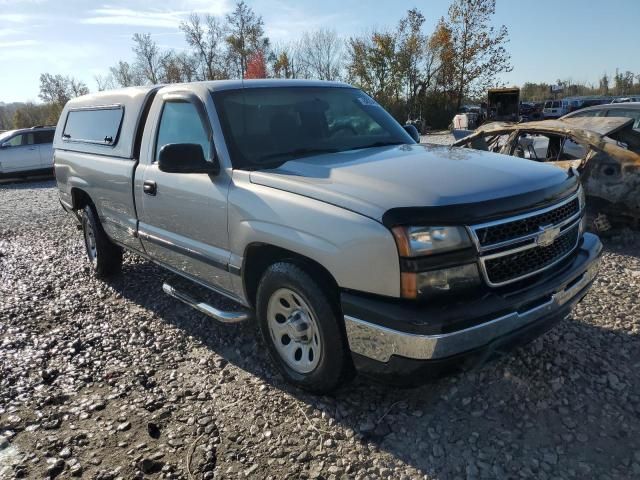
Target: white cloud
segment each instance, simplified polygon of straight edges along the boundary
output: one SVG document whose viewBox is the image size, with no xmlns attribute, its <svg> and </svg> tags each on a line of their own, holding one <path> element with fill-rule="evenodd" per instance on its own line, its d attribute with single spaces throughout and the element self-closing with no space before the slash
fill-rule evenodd
<svg viewBox="0 0 640 480">
<path fill-rule="evenodd" d="M 103 25 L 118 25 L 141 26 L 163 28 L 177 28 L 181 22 L 191 13 L 211 14 L 217 16 L 227 13 L 231 8 L 228 0 L 209 0 L 205 1 L 197 0 L 177 2 L 173 9 L 165 3 L 165 9 L 145 9 L 125 8 L 105 5 L 100 8 L 91 10 L 89 16 L 80 20 L 81 23 Z"/>
<path fill-rule="evenodd" d="M 3 51 L 3 59 L 18 59 L 22 61 L 31 60 L 38 60 L 42 71 L 47 71 L 47 69 L 60 70 L 66 69 L 70 70 L 77 69 L 78 60 L 94 58 L 102 52 L 98 45 L 61 42 L 46 43 L 29 40 L 23 41 L 15 41 L 16 45 Z"/>
<path fill-rule="evenodd" d="M 0 6 L 15 5 L 36 4 L 40 4 L 45 2 L 48 0 L 0 0 Z"/>
<path fill-rule="evenodd" d="M 340 13 L 330 13 L 319 15 L 310 15 L 307 6 L 302 2 L 294 4 L 285 2 L 280 0 L 263 0 L 259 6 L 254 7 L 256 11 L 262 14 L 265 25 L 265 32 L 269 38 L 275 41 L 285 41 L 300 37 L 303 32 L 316 30 L 322 28 L 333 28 L 339 23 L 343 24 L 349 21 L 350 14 Z"/>
<path fill-rule="evenodd" d="M 30 19 L 30 16 L 25 14 L 17 14 L 13 13 L 15 14 L 0 14 L 0 22 L 19 23 L 23 23 L 28 22 L 26 21 Z"/>
<path fill-rule="evenodd" d="M 8 28 L 0 28 L 0 37 L 7 36 L 12 36 L 21 33 L 21 31 L 16 29 Z"/>
<path fill-rule="evenodd" d="M 42 43 L 35 40 L 16 40 L 10 41 L 0 42 L 0 48 L 17 48 L 33 46 L 38 45 Z"/>
<path fill-rule="evenodd" d="M 139 11 L 131 9 L 115 8 L 108 7 L 99 9 L 92 10 L 93 16 L 82 19 L 80 23 L 92 24 L 115 25 L 129 25 L 168 28 L 174 28 L 179 25 L 180 19 L 175 13 L 171 12 L 143 11 Z"/>
</svg>

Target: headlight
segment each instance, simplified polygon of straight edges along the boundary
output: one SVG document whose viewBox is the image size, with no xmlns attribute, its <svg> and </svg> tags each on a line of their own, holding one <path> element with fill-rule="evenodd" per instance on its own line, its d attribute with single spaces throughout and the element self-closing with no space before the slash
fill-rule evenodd
<svg viewBox="0 0 640 480">
<path fill-rule="evenodd" d="M 401 294 L 403 298 L 417 299 L 418 298 L 427 298 L 435 295 L 454 291 L 458 293 L 477 287 L 481 284 L 479 273 L 477 265 L 474 263 L 454 267 L 423 272 L 405 272 L 401 273 Z"/>
<path fill-rule="evenodd" d="M 471 251 L 472 244 L 469 235 L 464 227 L 442 226 L 435 227 L 421 226 L 410 226 L 392 228 L 401 262 L 401 297 L 415 299 L 453 291 L 461 291 L 480 285 L 480 278 L 477 266 L 475 262 L 475 250 Z M 450 268 L 437 268 L 441 265 Z M 455 265 L 458 261 L 462 265 Z"/>
<path fill-rule="evenodd" d="M 400 256 L 405 257 L 412 257 L 446 252 L 471 247 L 471 241 L 466 230 L 462 227 L 422 227 L 396 227 L 392 229 L 396 242 Z"/>
</svg>

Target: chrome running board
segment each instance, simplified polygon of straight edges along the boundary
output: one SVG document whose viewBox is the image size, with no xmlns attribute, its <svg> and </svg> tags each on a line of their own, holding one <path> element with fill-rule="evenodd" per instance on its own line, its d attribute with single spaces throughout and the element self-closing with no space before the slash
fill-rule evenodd
<svg viewBox="0 0 640 480">
<path fill-rule="evenodd" d="M 224 324 L 231 324 L 241 322 L 248 319 L 250 317 L 250 313 L 246 310 L 236 311 L 226 311 L 220 310 L 205 302 L 199 301 L 188 294 L 180 290 L 178 290 L 165 282 L 162 286 L 163 292 L 174 298 L 211 317 L 217 321 Z"/>
</svg>

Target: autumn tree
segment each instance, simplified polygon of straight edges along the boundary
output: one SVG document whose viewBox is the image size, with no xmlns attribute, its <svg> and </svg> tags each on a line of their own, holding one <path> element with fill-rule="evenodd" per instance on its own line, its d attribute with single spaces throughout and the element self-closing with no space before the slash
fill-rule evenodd
<svg viewBox="0 0 640 480">
<path fill-rule="evenodd" d="M 339 79 L 342 60 L 343 43 L 334 30 L 322 29 L 316 31 L 304 33 L 299 43 L 299 60 L 305 70 L 305 76 L 316 79 L 323 80 L 335 80 Z"/>
<path fill-rule="evenodd" d="M 259 79 L 266 78 L 267 74 L 266 63 L 264 53 L 261 51 L 257 51 L 251 55 L 247 61 L 247 67 L 244 78 L 247 79 Z"/>
<path fill-rule="evenodd" d="M 156 43 L 149 33 L 141 34 L 135 33 L 133 36 L 133 51 L 136 57 L 135 66 L 145 79 L 152 84 L 157 84 L 161 82 L 161 78 L 163 74 L 162 69 L 162 55 Z"/>
<path fill-rule="evenodd" d="M 110 73 L 106 75 L 94 75 L 94 79 L 96 83 L 98 91 L 103 91 L 112 89 L 116 87 L 115 81 L 113 75 Z"/>
<path fill-rule="evenodd" d="M 187 42 L 194 52 L 199 62 L 204 74 L 201 76 L 206 80 L 214 80 L 226 77 L 226 69 L 224 63 L 224 55 L 223 48 L 225 40 L 224 35 L 224 28 L 214 16 L 207 14 L 202 21 L 198 14 L 193 13 L 186 22 L 181 23 L 180 28 L 184 33 Z"/>
<path fill-rule="evenodd" d="M 259 51 L 266 52 L 270 43 L 264 32 L 264 23 L 261 16 L 256 15 L 254 11 L 243 0 L 236 4 L 234 11 L 226 16 L 228 34 L 226 38 L 226 42 L 228 46 L 228 57 L 230 61 L 235 67 L 235 75 L 241 78 L 244 78 L 247 68 L 248 59 L 254 54 Z"/>
<path fill-rule="evenodd" d="M 199 65 L 199 61 L 196 56 L 184 52 L 173 55 L 176 66 L 181 72 L 181 81 L 185 82 L 189 82 L 202 79 L 205 76 L 198 73 Z"/>
<path fill-rule="evenodd" d="M 295 55 L 286 45 L 285 47 L 278 47 L 274 48 L 272 66 L 274 78 L 297 78 L 296 60 Z"/>
<path fill-rule="evenodd" d="M 392 99 L 397 98 L 401 90 L 398 73 L 397 37 L 393 32 L 374 31 L 365 38 L 352 38 L 348 40 L 347 59 L 347 75 L 352 81 L 376 98 L 383 106 L 389 106 Z"/>
<path fill-rule="evenodd" d="M 119 61 L 117 65 L 110 67 L 110 72 L 114 80 L 115 84 L 121 87 L 127 87 L 139 85 L 143 83 L 143 79 L 138 71 L 129 62 L 123 61 Z"/>
<path fill-rule="evenodd" d="M 505 48 L 508 38 L 507 28 L 503 25 L 496 30 L 490 23 L 495 12 L 495 0 L 454 0 L 448 11 L 447 25 L 451 32 L 454 74 L 453 83 L 458 109 L 465 97 L 480 97 L 488 87 L 496 83 L 496 78 L 498 74 L 511 71 L 510 56 Z"/>
<path fill-rule="evenodd" d="M 40 90 L 39 97 L 46 103 L 54 104 L 63 106 L 72 98 L 89 93 L 89 90 L 84 82 L 77 80 L 73 77 L 60 75 L 54 75 L 47 73 L 40 74 Z"/>
<path fill-rule="evenodd" d="M 413 110 L 415 99 L 418 94 L 418 90 L 424 82 L 423 71 L 423 64 L 427 57 L 428 51 L 426 48 L 427 42 L 427 36 L 423 33 L 422 28 L 425 21 L 425 16 L 417 9 L 415 8 L 408 11 L 406 16 L 400 21 L 398 29 L 397 40 L 398 46 L 397 61 L 397 65 L 407 100 L 409 111 Z"/>
<path fill-rule="evenodd" d="M 630 94 L 633 90 L 634 79 L 634 75 L 631 71 L 621 72 L 617 68 L 613 79 L 614 81 L 614 88 L 617 95 L 625 95 Z"/>
<path fill-rule="evenodd" d="M 608 95 L 609 93 L 609 78 L 608 76 L 605 72 L 602 77 L 599 80 L 599 92 L 604 95 Z"/>
</svg>

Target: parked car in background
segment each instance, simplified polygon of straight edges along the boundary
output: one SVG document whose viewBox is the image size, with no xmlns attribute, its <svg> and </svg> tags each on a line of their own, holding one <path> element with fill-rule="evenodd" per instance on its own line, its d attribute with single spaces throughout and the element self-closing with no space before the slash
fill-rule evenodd
<svg viewBox="0 0 640 480">
<path fill-rule="evenodd" d="M 581 109 L 564 116 L 562 119 L 588 117 L 622 117 L 629 118 L 634 120 L 633 127 L 635 129 L 640 130 L 640 102 L 626 103 L 619 103 L 603 104 Z"/>
<path fill-rule="evenodd" d="M 568 100 L 549 100 L 545 102 L 543 109 L 543 115 L 545 119 L 556 119 L 570 112 L 571 105 Z"/>
<path fill-rule="evenodd" d="M 593 106 L 612 103 L 611 98 L 609 97 L 589 97 L 587 98 L 582 100 L 581 109 Z"/>
<path fill-rule="evenodd" d="M 0 134 L 0 176 L 4 177 L 21 176 L 33 174 L 53 173 L 53 142 L 55 127 L 48 127 L 38 126 L 25 129 L 11 130 Z"/>
<path fill-rule="evenodd" d="M 548 162 L 567 170 L 575 168 L 580 174 L 587 198 L 587 210 L 591 227 L 600 231 L 607 230 L 613 226 L 640 227 L 640 132 L 633 129 L 634 122 L 631 118 L 580 116 L 581 110 L 562 119 L 520 124 L 487 124 L 472 134 L 458 141 L 453 145 L 496 152 L 539 162 Z"/>
<path fill-rule="evenodd" d="M 611 103 L 615 104 L 618 103 L 640 102 L 640 96 L 628 96 L 624 97 L 617 97 L 613 99 Z"/>
<path fill-rule="evenodd" d="M 419 383 L 452 369 L 470 365 L 538 336 L 566 316 L 587 292 L 598 270 L 601 243 L 595 235 L 583 232 L 584 196 L 576 174 L 529 162 L 515 163 L 506 156 L 418 144 L 417 128 L 400 125 L 366 93 L 343 83 L 294 80 L 231 80 L 143 87 L 101 92 L 68 101 L 55 133 L 56 180 L 62 206 L 82 225 L 87 256 L 97 276 L 111 275 L 120 268 L 124 247 L 179 275 L 186 286 L 167 280 L 162 290 L 222 323 L 232 323 L 253 317 L 276 366 L 290 383 L 317 392 L 331 391 L 350 378 L 355 369 L 392 380 Z M 230 299 L 221 310 L 206 299 L 212 290 Z"/>
</svg>

